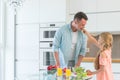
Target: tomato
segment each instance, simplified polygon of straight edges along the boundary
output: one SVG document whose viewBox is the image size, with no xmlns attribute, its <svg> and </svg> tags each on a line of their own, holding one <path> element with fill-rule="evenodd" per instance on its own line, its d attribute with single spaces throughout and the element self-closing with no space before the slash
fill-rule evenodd
<svg viewBox="0 0 120 80">
<path fill-rule="evenodd" d="M 66 73 L 66 68 L 65 69 L 64 67 L 63 72 Z"/>
<path fill-rule="evenodd" d="M 52 70 L 52 65 L 51 65 L 47 67 L 47 70 Z"/>
</svg>

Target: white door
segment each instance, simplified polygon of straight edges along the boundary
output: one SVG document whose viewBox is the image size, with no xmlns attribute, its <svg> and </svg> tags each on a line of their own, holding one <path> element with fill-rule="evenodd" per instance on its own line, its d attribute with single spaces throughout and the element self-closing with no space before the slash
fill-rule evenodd
<svg viewBox="0 0 120 80">
<path fill-rule="evenodd" d="M 16 66 L 15 64 L 16 68 L 16 75 L 18 80 L 38 80 L 39 78 L 39 24 L 26 24 L 24 25 L 17 25 L 16 38 Z"/>
</svg>

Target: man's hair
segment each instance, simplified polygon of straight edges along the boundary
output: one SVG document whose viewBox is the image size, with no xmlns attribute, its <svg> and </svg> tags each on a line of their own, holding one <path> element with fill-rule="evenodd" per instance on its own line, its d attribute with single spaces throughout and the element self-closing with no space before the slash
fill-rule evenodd
<svg viewBox="0 0 120 80">
<path fill-rule="evenodd" d="M 83 12 L 77 12 L 74 17 L 74 21 L 75 19 L 80 20 L 83 18 L 83 19 L 88 20 L 88 19 L 87 15 Z"/>
</svg>

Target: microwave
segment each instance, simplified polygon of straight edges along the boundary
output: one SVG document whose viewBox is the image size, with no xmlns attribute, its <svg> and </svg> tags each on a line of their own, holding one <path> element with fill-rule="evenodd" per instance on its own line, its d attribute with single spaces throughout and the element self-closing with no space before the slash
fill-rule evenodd
<svg viewBox="0 0 120 80">
<path fill-rule="evenodd" d="M 65 25 L 65 23 L 64 22 L 60 22 L 58 23 L 41 23 L 40 26 L 39 30 L 40 28 L 40 34 L 39 32 L 40 36 L 40 41 L 53 41 L 54 36 L 56 32 L 61 26 Z"/>
<path fill-rule="evenodd" d="M 56 32 L 59 28 L 40 28 L 40 41 L 53 41 L 54 36 Z"/>
</svg>

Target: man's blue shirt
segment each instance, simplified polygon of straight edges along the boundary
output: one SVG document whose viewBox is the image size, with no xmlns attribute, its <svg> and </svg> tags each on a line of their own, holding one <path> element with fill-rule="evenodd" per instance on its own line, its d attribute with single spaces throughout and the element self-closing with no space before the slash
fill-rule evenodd
<svg viewBox="0 0 120 80">
<path fill-rule="evenodd" d="M 71 25 L 69 24 L 65 24 L 67 25 L 62 26 L 56 33 L 54 37 L 53 46 L 53 48 L 54 52 L 58 52 L 59 54 L 60 65 L 63 66 L 65 66 L 68 62 L 69 58 L 69 54 L 71 54 L 72 40 L 72 32 Z M 76 47 L 74 54 L 75 54 L 75 58 L 74 58 L 76 62 L 78 60 L 78 56 L 80 55 L 85 56 L 86 52 L 87 44 L 87 36 L 83 33 L 80 31 L 78 31 L 78 35 Z"/>
</svg>

